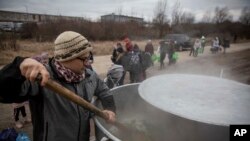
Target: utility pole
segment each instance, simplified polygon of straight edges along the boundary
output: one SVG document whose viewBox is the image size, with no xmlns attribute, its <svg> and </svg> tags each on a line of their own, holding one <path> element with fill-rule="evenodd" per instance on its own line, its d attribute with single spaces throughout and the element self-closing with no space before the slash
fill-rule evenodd
<svg viewBox="0 0 250 141">
<path fill-rule="evenodd" d="M 28 7 L 29 6 L 25 5 L 24 6 L 26 10 L 26 21 L 28 21 Z"/>
</svg>

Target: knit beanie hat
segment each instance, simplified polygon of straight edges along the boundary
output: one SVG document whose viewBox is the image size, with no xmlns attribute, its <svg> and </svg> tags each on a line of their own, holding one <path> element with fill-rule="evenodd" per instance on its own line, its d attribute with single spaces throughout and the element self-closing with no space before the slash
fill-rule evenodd
<svg viewBox="0 0 250 141">
<path fill-rule="evenodd" d="M 71 31 L 66 31 L 62 33 L 61 33 L 56 39 L 54 43 L 55 45 L 54 54 L 55 60 L 61 62 L 71 60 L 80 56 L 84 54 L 85 53 L 90 52 L 92 49 L 88 41 L 85 37 L 78 33 Z"/>
</svg>

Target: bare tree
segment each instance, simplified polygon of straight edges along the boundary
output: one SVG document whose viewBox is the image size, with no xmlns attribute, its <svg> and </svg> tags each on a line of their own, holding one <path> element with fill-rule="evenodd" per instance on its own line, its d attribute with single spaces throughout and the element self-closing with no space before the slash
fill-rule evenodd
<svg viewBox="0 0 250 141">
<path fill-rule="evenodd" d="M 168 25 L 167 14 L 167 1 L 165 0 L 166 1 L 162 0 L 158 0 L 158 1 L 155 8 L 154 13 L 155 11 L 153 21 L 154 26 L 158 29 L 159 33 L 159 37 L 161 38 L 163 36 L 166 25 Z"/>
<path fill-rule="evenodd" d="M 195 19 L 195 17 L 193 13 L 185 12 L 183 12 L 180 18 L 180 21 L 178 21 L 182 24 L 190 24 L 194 23 Z"/>
<path fill-rule="evenodd" d="M 123 9 L 123 7 L 121 5 L 117 10 L 117 14 L 120 15 L 122 15 Z"/>
<path fill-rule="evenodd" d="M 171 20 L 172 18 L 172 25 L 179 25 L 180 24 L 180 20 L 182 13 L 182 11 L 181 6 L 179 1 L 180 0 L 176 1 L 175 5 L 173 6 L 172 15 Z"/>
<path fill-rule="evenodd" d="M 227 7 L 221 7 L 223 8 L 217 7 L 215 9 L 215 15 L 213 19 L 213 21 L 217 24 L 224 23 L 222 22 L 228 21 L 232 21 L 232 14 L 231 16 Z"/>
<path fill-rule="evenodd" d="M 244 7 L 242 10 L 240 18 L 239 17 L 240 22 L 246 25 L 250 25 L 250 7 Z"/>
<path fill-rule="evenodd" d="M 204 23 L 211 23 L 212 21 L 211 15 L 211 11 L 206 11 L 203 16 L 201 22 Z"/>
<path fill-rule="evenodd" d="M 136 17 L 137 14 L 134 7 L 131 7 L 131 14 L 129 15 Z"/>
</svg>

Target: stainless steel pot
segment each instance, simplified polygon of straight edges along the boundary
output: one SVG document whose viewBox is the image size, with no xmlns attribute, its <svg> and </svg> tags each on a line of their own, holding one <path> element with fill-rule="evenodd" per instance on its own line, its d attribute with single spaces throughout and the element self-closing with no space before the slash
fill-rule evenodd
<svg viewBox="0 0 250 141">
<path fill-rule="evenodd" d="M 154 130 L 157 128 L 161 130 L 163 130 L 164 126 L 160 126 L 163 124 L 162 121 L 164 119 L 165 113 L 160 110 L 152 106 L 141 99 L 138 93 L 138 88 L 139 84 L 137 83 L 133 83 L 135 84 L 129 84 L 118 87 L 115 88 L 111 90 L 111 92 L 114 96 L 116 106 L 117 110 L 117 120 L 122 123 L 127 124 L 136 124 L 132 126 L 136 126 L 136 130 L 146 133 L 147 136 L 152 136 L 158 140 L 160 140 L 161 134 L 162 133 L 157 131 L 159 130 Z M 121 137 L 113 132 L 113 127 L 103 121 L 103 119 L 94 116 L 94 120 L 96 125 L 96 137 L 98 141 L 102 139 L 107 138 L 114 141 L 120 141 Z M 102 108 L 100 102 L 101 101 L 96 100 L 93 102 L 97 107 Z M 162 120 L 159 120 L 160 117 Z"/>
<path fill-rule="evenodd" d="M 237 114 L 241 113 L 243 115 L 235 115 L 235 117 L 243 117 L 245 121 L 235 121 L 238 120 L 229 117 L 224 119 L 231 119 L 223 122 L 215 116 L 215 117 L 206 119 L 204 115 L 208 114 L 206 111 L 198 111 L 192 99 L 195 101 L 195 97 L 191 98 L 188 102 L 192 105 L 186 105 L 186 108 L 190 110 L 188 114 L 183 110 L 178 109 L 178 101 L 185 104 L 185 99 L 180 98 L 178 94 L 182 88 L 179 87 L 185 85 L 181 83 L 183 79 L 167 79 L 174 84 L 179 84 L 176 95 L 171 95 L 165 96 L 165 94 L 174 91 L 164 83 L 173 87 L 170 83 L 166 82 L 165 76 L 159 76 L 156 78 L 150 78 L 141 84 L 139 90 L 147 95 L 139 96 L 138 90 L 139 84 L 131 84 L 118 87 L 111 90 L 111 92 L 114 96 L 115 101 L 117 108 L 117 114 L 119 122 L 132 124 L 138 129 L 144 132 L 148 136 L 149 140 L 156 141 L 162 140 L 171 141 L 229 141 L 229 125 L 236 123 L 249 123 L 250 116 L 249 111 L 241 111 L 237 112 L 233 110 Z M 96 117 L 94 118 L 96 125 L 96 134 L 97 140 L 101 140 L 104 137 L 114 141 L 121 141 L 120 135 L 113 132 L 113 127 L 107 124 L 101 119 Z M 229 83 L 233 83 L 235 92 L 244 92 L 244 95 L 239 95 L 240 99 L 245 98 L 242 102 L 244 104 L 237 104 L 243 106 L 237 108 L 250 109 L 249 104 L 245 103 L 250 97 L 248 92 L 250 87 L 247 85 L 239 84 L 236 82 L 229 82 L 226 80 L 219 80 L 215 79 L 220 86 L 216 88 L 224 87 Z M 226 108 L 233 108 L 231 107 L 222 107 L 226 100 L 226 102 L 230 103 L 230 99 L 238 99 L 227 90 L 225 93 L 230 93 L 227 97 L 219 97 L 223 99 L 217 99 L 217 103 L 204 96 L 198 98 L 204 99 L 198 102 L 204 101 L 207 102 L 210 100 L 212 107 L 206 107 L 216 115 L 220 108 L 227 109 L 224 113 L 232 110 Z M 202 81 L 201 87 L 206 83 L 206 85 L 213 86 L 209 77 L 205 77 L 207 81 Z M 165 104 L 161 105 L 155 104 L 163 101 L 161 100 L 166 100 L 165 102 L 170 104 L 168 108 Z M 216 109 L 212 109 L 214 104 L 215 105 L 222 101 L 225 101 Z M 95 105 L 101 108 L 99 101 L 94 101 Z M 158 85 L 162 85 L 164 87 L 160 87 L 160 91 L 155 89 Z M 196 117 L 198 115 L 197 112 L 200 112 L 200 116 Z M 177 103 L 173 104 L 173 100 Z M 193 92 L 189 89 L 190 90 L 189 94 Z M 144 97 L 149 96 L 148 99 Z"/>
</svg>

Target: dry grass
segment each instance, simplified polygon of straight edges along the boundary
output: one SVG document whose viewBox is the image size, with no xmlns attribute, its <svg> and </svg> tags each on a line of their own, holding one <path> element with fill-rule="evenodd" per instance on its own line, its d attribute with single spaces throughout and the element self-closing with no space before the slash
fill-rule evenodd
<svg viewBox="0 0 250 141">
<path fill-rule="evenodd" d="M 13 51 L 12 49 L 0 50 L 0 65 L 4 65 L 12 61 L 15 56 L 19 56 L 28 57 L 32 56 L 36 54 L 39 54 L 43 52 L 47 52 L 51 54 L 52 54 L 53 48 L 53 44 L 51 43 L 46 42 L 42 43 L 39 43 L 31 41 L 17 41 L 17 45 L 20 47 L 18 51 Z"/>
<path fill-rule="evenodd" d="M 19 51 L 14 51 L 10 49 L 2 50 L 0 50 L 0 65 L 4 65 L 11 62 L 15 56 L 19 56 L 28 57 L 44 52 L 48 52 L 50 56 L 53 56 L 53 42 L 36 42 L 32 40 L 26 40 L 22 41 L 18 40 L 16 44 L 20 47 Z M 112 51 L 117 42 L 120 42 L 118 41 L 97 41 L 95 42 L 91 42 L 92 45 L 94 49 L 94 51 L 93 49 L 94 55 L 107 55 L 112 54 Z M 142 40 L 138 41 L 134 41 L 132 42 L 138 44 L 143 51 L 146 44 L 147 41 L 145 40 Z M 155 47 L 155 49 L 157 48 L 159 40 L 154 40 L 152 41 Z M 123 45 L 124 47 L 124 44 L 125 43 L 121 42 Z"/>
</svg>

